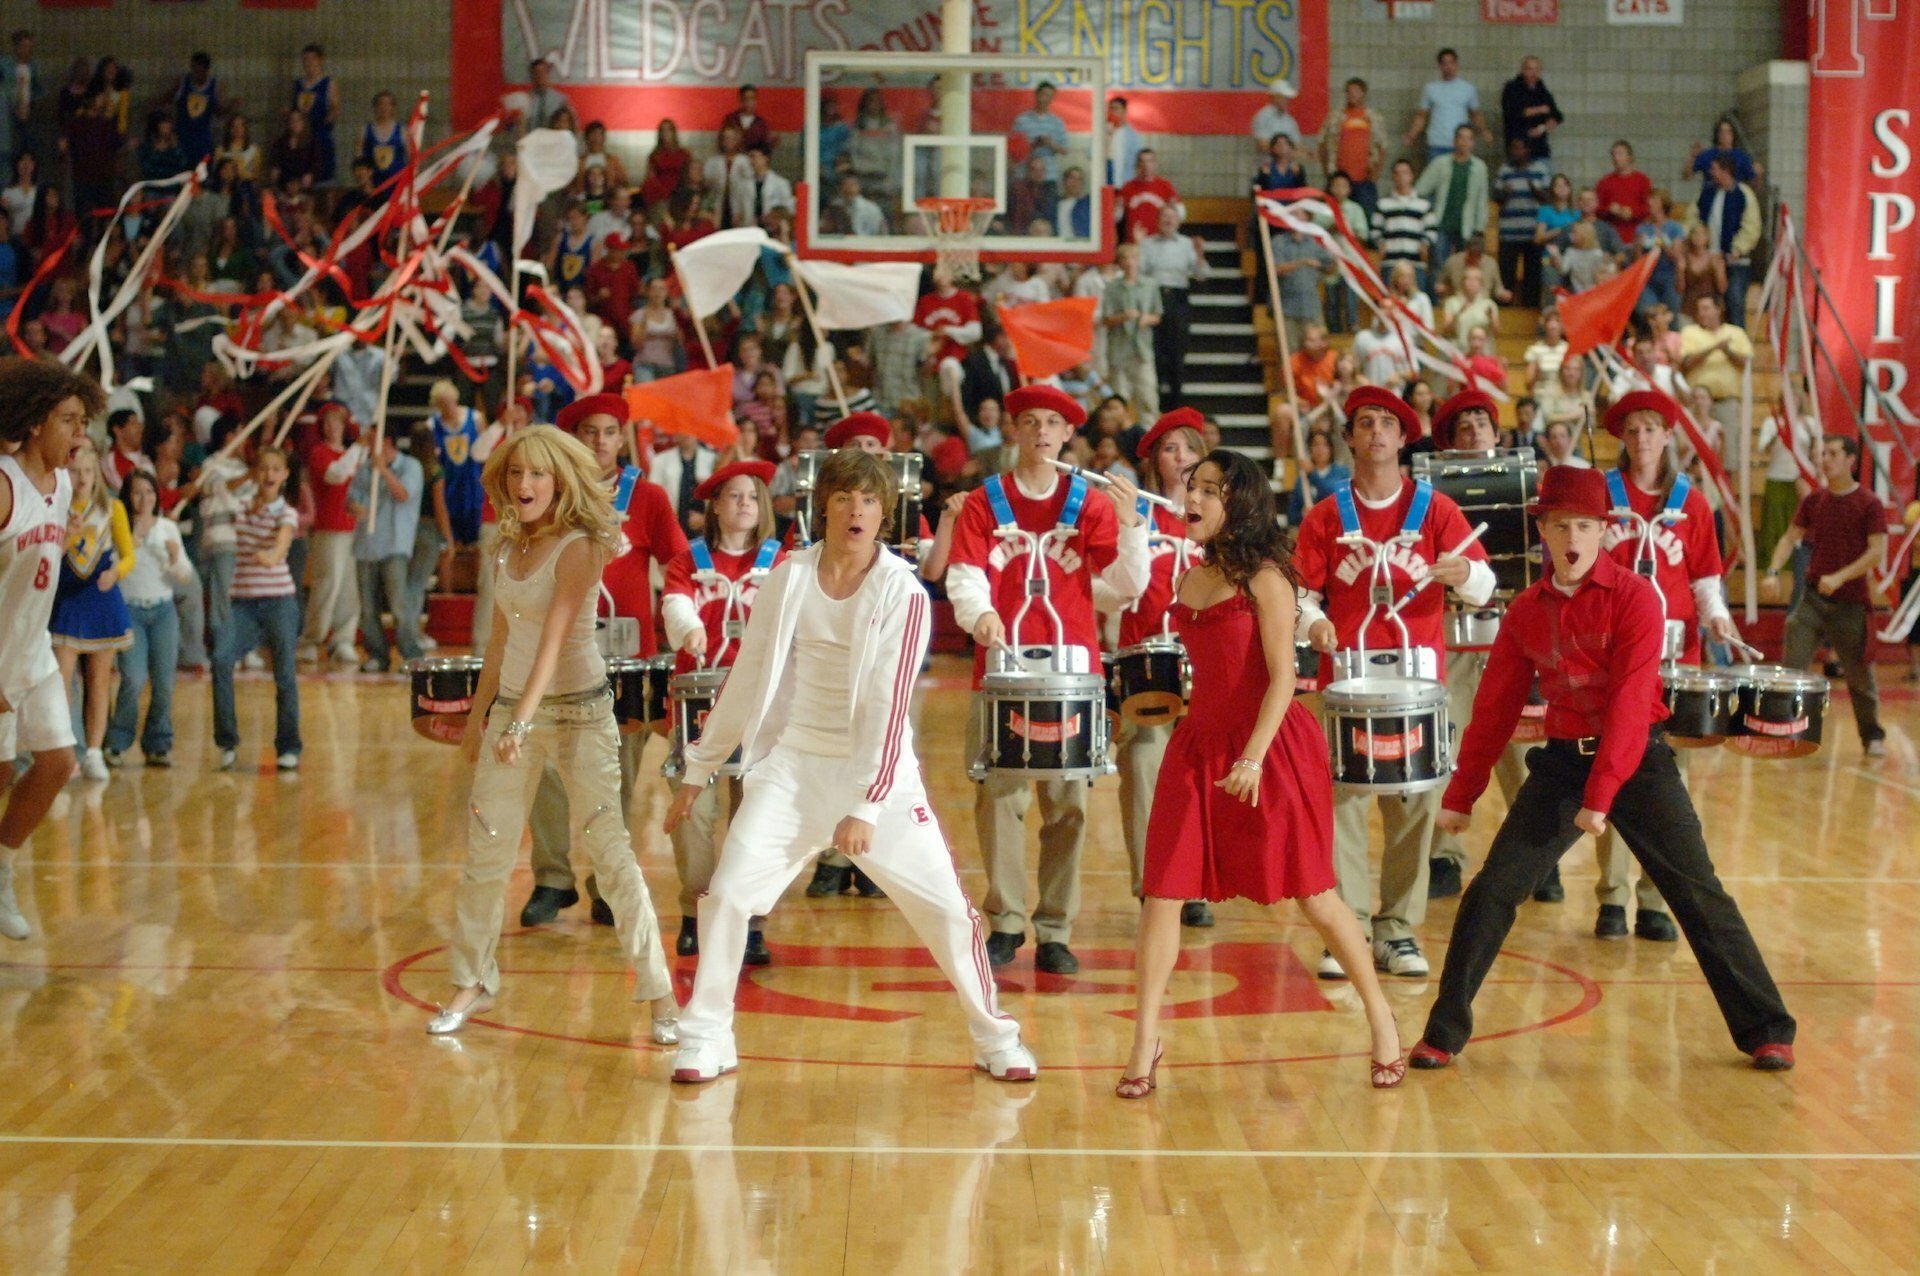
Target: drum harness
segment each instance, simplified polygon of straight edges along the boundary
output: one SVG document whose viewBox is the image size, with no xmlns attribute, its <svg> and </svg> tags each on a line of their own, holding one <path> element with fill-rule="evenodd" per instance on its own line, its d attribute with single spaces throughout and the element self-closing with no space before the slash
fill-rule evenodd
<svg viewBox="0 0 1920 1276">
<path fill-rule="evenodd" d="M 769 538 L 760 544 L 753 565 L 740 581 L 731 580 L 716 569 L 708 544 L 703 537 L 690 542 L 689 549 L 695 565 L 693 580 L 704 585 L 715 585 L 723 591 L 726 599 L 722 622 L 722 641 L 708 654 L 704 668 L 717 668 L 722 654 L 744 636 L 745 618 L 740 605 L 740 596 L 743 585 L 759 582 L 771 569 L 781 547 L 778 538 Z"/>
</svg>

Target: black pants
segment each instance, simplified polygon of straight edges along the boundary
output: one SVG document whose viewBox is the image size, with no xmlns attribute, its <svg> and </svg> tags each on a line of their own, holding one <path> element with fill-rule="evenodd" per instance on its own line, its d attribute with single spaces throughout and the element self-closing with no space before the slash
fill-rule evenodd
<svg viewBox="0 0 1920 1276">
<path fill-rule="evenodd" d="M 1190 321 L 1190 304 L 1188 290 L 1162 287 L 1160 291 L 1162 306 L 1161 322 L 1152 330 L 1157 378 L 1167 387 L 1162 401 L 1164 410 L 1183 405 L 1183 367 Z"/>
<path fill-rule="evenodd" d="M 1875 671 L 1867 653 L 1871 613 L 1868 604 L 1831 599 L 1821 595 L 1810 580 L 1790 611 L 1786 623 L 1783 663 L 1796 670 L 1807 668 L 1821 639 L 1831 647 L 1850 692 L 1850 703 L 1862 745 L 1884 738 L 1885 733 L 1878 719 L 1878 695 Z"/>
<path fill-rule="evenodd" d="M 1498 244 L 1497 259 L 1502 279 L 1507 288 L 1514 292 L 1520 305 L 1529 308 L 1538 308 L 1541 304 L 1541 272 L 1543 252 L 1541 245 L 1528 241 L 1510 241 L 1502 239 Z M 1491 338 L 1498 334 L 1489 334 Z"/>
<path fill-rule="evenodd" d="M 1649 742 L 1641 765 L 1620 789 L 1608 817 L 1670 906 L 1702 969 L 1738 1049 L 1748 1053 L 1767 1043 L 1791 1044 L 1796 1028 L 1737 905 L 1716 876 L 1694 809 L 1678 775 L 1670 747 L 1658 736 Z M 1528 752 L 1529 773 L 1493 843 L 1484 865 L 1468 887 L 1458 909 L 1438 993 L 1424 1032 L 1425 1042 L 1450 1053 L 1460 1052 L 1472 1035 L 1472 1002 L 1513 925 L 1517 908 L 1543 876 L 1582 835 L 1575 823 L 1592 763 L 1566 742 L 1553 742 Z"/>
</svg>

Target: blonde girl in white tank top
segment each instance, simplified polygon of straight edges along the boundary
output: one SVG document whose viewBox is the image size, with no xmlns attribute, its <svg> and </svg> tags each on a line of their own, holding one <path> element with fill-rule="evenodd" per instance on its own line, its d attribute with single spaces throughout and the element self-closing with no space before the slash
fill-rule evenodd
<svg viewBox="0 0 1920 1276">
<path fill-rule="evenodd" d="M 474 765 L 467 864 L 455 892 L 455 934 L 448 953 L 456 996 L 427 1026 L 436 1035 L 458 1032 L 469 1018 L 490 1007 L 499 987 L 497 950 L 504 909 L 504 891 L 517 857 L 537 774 L 551 768 L 567 794 L 573 844 L 590 854 L 602 896 L 613 911 L 618 937 L 636 976 L 634 999 L 652 1003 L 652 1040 L 663 1045 L 677 1041 L 677 1007 L 650 897 L 633 855 L 621 802 L 617 735 L 605 665 L 594 641 L 593 606 L 602 570 L 618 546 L 618 522 L 592 452 L 574 438 L 548 425 L 521 430 L 504 441 L 486 463 L 482 483 L 501 519 L 493 623 L 463 743 L 464 754 Z"/>
</svg>

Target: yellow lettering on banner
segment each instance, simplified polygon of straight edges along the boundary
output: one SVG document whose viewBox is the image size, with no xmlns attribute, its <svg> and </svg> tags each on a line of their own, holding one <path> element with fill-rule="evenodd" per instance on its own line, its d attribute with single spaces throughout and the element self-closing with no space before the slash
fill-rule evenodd
<svg viewBox="0 0 1920 1276">
<path fill-rule="evenodd" d="M 1072 32 L 1071 52 L 1073 56 L 1105 57 L 1109 46 L 1107 30 L 1102 26 L 1098 28 L 1082 0 L 1074 0 L 1071 28 Z M 1101 8 L 1100 20 L 1102 24 L 1110 23 L 1112 6 L 1103 4 Z"/>
<path fill-rule="evenodd" d="M 1229 71 L 1227 87 L 1237 88 L 1245 86 L 1248 81 L 1246 61 L 1246 43 L 1244 34 L 1247 13 L 1253 6 L 1254 0 L 1215 0 L 1216 5 L 1230 11 L 1231 19 L 1229 53 Z"/>
<path fill-rule="evenodd" d="M 725 47 L 715 43 L 715 59 L 710 63 L 703 59 L 702 51 L 705 46 L 700 34 L 703 18 L 707 19 L 716 27 L 724 27 L 728 15 L 722 0 L 696 0 L 687 16 L 688 39 L 687 52 L 688 64 L 695 73 L 703 77 L 724 78 L 727 60 Z"/>
<path fill-rule="evenodd" d="M 1174 21 L 1174 62 L 1176 83 L 1210 87 L 1212 79 L 1211 49 L 1213 18 L 1211 8 L 1205 0 L 1191 6 L 1183 4 L 1180 14 Z M 1186 29 L 1188 7 L 1199 10 L 1200 30 L 1198 35 L 1188 36 Z M 1187 54 L 1196 50 L 1199 54 L 1197 66 L 1190 76 L 1188 71 Z"/>
<path fill-rule="evenodd" d="M 1256 30 L 1268 38 L 1273 56 L 1270 66 L 1262 56 L 1264 51 L 1256 49 L 1250 61 L 1255 81 L 1263 84 L 1280 77 L 1293 77 L 1295 73 L 1293 49 L 1285 34 L 1276 24 L 1280 21 L 1294 18 L 1295 10 L 1291 0 L 1262 0 L 1255 9 L 1254 18 Z"/>
<path fill-rule="evenodd" d="M 1047 0 L 1043 7 L 1035 11 L 1029 9 L 1028 0 L 1019 0 L 1018 18 L 1019 38 L 1019 50 L 1021 54 L 1047 54 L 1053 51 L 1040 37 L 1040 29 L 1052 21 L 1064 0 Z"/>
<path fill-rule="evenodd" d="M 1175 69 L 1174 41 L 1171 34 L 1174 30 L 1174 12 L 1167 0 L 1141 0 L 1138 13 L 1140 79 L 1148 85 L 1166 85 L 1172 81 Z M 1161 27 L 1169 34 L 1157 35 L 1150 34 L 1150 21 L 1155 12 L 1161 17 Z M 1161 60 L 1157 70 L 1150 58 L 1158 51 Z"/>
</svg>

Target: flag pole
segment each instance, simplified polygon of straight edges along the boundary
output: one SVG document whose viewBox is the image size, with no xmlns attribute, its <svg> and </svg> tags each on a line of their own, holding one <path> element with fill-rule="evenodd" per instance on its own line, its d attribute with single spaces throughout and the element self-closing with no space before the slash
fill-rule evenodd
<svg viewBox="0 0 1920 1276">
<path fill-rule="evenodd" d="M 704 354 L 709 369 L 719 367 L 704 326 L 704 317 L 696 314 L 693 317 L 696 335 Z M 685 296 L 686 292 L 685 280 L 678 265 L 676 245 L 668 244 L 669 259 Z"/>
<path fill-rule="evenodd" d="M 1294 447 L 1297 461 L 1303 468 L 1307 460 L 1304 427 L 1290 360 L 1290 344 L 1286 335 L 1284 310 L 1281 301 L 1277 270 L 1271 243 L 1271 230 L 1259 208 L 1259 194 L 1255 191 L 1256 230 L 1260 235 L 1265 272 L 1280 354 L 1280 362 L 1284 385 L 1293 420 Z"/>
<path fill-rule="evenodd" d="M 793 284 L 807 322 L 819 347 L 827 347 L 829 343 L 819 324 L 806 287 L 799 271 L 797 257 L 789 250 L 786 255 L 793 266 Z M 837 371 L 834 360 L 830 357 L 828 364 L 829 380 L 843 418 L 851 414 L 848 400 Z"/>
</svg>

